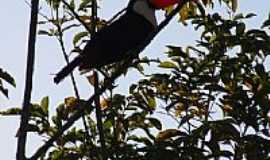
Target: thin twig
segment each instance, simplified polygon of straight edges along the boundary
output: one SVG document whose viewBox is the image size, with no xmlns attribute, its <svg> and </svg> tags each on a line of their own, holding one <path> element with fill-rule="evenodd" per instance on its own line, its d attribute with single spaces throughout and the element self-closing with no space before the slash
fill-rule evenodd
<svg viewBox="0 0 270 160">
<path fill-rule="evenodd" d="M 38 19 L 39 0 L 32 0 L 31 4 L 31 16 L 30 25 L 29 36 L 28 47 L 27 66 L 26 73 L 25 88 L 23 106 L 22 110 L 20 126 L 18 136 L 18 140 L 16 158 L 18 160 L 25 160 L 25 152 L 27 136 L 27 131 L 26 129 L 28 125 L 29 115 L 29 111 L 31 104 L 31 99 L 32 85 L 34 68 L 35 56 L 35 49 L 36 35 Z"/>
<path fill-rule="evenodd" d="M 108 25 L 112 23 L 114 20 L 115 22 L 115 19 L 119 17 L 123 12 L 127 10 L 127 7 L 124 8 L 113 16 L 112 18 L 107 21 L 107 23 Z"/>
</svg>

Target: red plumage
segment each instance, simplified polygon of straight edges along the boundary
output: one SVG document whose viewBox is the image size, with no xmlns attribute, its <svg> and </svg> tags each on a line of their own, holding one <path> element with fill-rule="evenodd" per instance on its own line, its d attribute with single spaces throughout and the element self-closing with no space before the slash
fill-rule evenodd
<svg viewBox="0 0 270 160">
<path fill-rule="evenodd" d="M 168 7 L 177 3 L 181 2 L 183 0 L 150 0 L 150 2 L 154 7 L 159 9 Z"/>
</svg>

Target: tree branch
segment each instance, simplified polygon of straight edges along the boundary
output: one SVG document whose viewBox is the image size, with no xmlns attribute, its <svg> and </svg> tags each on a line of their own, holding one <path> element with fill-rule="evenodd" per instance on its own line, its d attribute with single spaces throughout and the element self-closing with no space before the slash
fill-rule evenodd
<svg viewBox="0 0 270 160">
<path fill-rule="evenodd" d="M 111 81 L 112 82 L 123 73 L 119 72 L 115 74 L 110 78 L 110 79 L 104 82 L 104 85 L 100 88 L 98 92 L 97 92 L 89 98 L 86 104 L 82 106 L 78 106 L 78 112 L 77 112 L 72 116 L 68 119 L 68 120 L 58 132 L 41 146 L 34 154 L 30 159 L 31 160 L 36 160 L 43 154 L 52 146 L 53 142 L 57 140 L 64 132 L 66 130 L 72 126 L 75 121 L 79 119 L 82 115 L 85 109 L 89 107 L 90 105 L 91 109 L 95 108 L 91 105 L 94 100 L 95 96 L 100 96 L 102 93 L 106 91 L 107 87 L 111 85 Z M 183 5 L 189 1 L 190 0 L 183 0 L 166 18 L 166 19 L 162 21 L 155 31 L 152 32 L 145 41 L 140 44 L 142 45 L 140 45 L 131 51 L 129 52 L 132 54 L 137 54 L 141 52 L 154 38 L 171 20 L 179 11 L 183 6 Z"/>
<path fill-rule="evenodd" d="M 107 157 L 106 150 L 105 138 L 103 130 L 102 112 L 101 110 L 100 103 L 100 95 L 98 95 L 94 94 L 96 95 L 94 102 L 95 101 L 96 114 L 97 122 L 97 127 L 99 135 L 99 138 L 101 146 L 102 159 L 104 160 L 108 159 L 105 157 Z M 98 80 L 99 78 L 97 73 L 95 70 L 94 74 L 95 80 L 94 87 L 95 93 L 97 93 L 99 92 L 99 80 Z"/>
<path fill-rule="evenodd" d="M 98 130 L 101 147 L 101 152 L 102 160 L 106 160 L 107 158 L 106 154 L 106 150 L 105 139 L 103 130 L 102 113 L 100 105 L 100 96 L 95 94 L 99 92 L 99 79 L 97 71 L 94 71 L 94 77 L 95 81 L 94 86 L 94 94 L 96 95 L 94 100 L 95 104 L 96 111 L 97 127 Z M 92 0 L 92 20 L 91 37 L 93 37 L 96 31 L 97 21 L 97 2 L 96 0 Z"/>
<path fill-rule="evenodd" d="M 31 16 L 29 33 L 28 48 L 27 64 L 26 75 L 25 85 L 24 98 L 22 111 L 21 118 L 20 127 L 18 133 L 18 139 L 17 148 L 16 159 L 19 160 L 24 160 L 26 159 L 25 155 L 25 151 L 27 138 L 27 129 L 29 117 L 29 109 L 31 105 L 31 97 L 33 76 L 34 68 L 35 50 L 36 34 L 37 30 L 38 14 L 39 0 L 32 0 L 31 4 Z"/>
</svg>

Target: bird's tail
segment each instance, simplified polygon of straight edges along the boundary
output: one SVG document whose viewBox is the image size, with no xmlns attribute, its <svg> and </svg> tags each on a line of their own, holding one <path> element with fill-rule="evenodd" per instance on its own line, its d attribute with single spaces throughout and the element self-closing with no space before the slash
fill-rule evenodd
<svg viewBox="0 0 270 160">
<path fill-rule="evenodd" d="M 58 72 L 54 78 L 54 82 L 57 84 L 61 81 L 73 71 L 73 69 L 79 65 L 80 65 L 81 61 L 82 61 L 82 57 L 80 56 L 77 57 L 73 60 L 60 71 Z"/>
</svg>

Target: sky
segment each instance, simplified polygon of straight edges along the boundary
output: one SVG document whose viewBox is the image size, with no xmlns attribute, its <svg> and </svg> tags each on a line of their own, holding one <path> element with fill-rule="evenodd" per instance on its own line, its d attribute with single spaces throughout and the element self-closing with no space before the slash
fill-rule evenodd
<svg viewBox="0 0 270 160">
<path fill-rule="evenodd" d="M 1 21 L 0 30 L 0 67 L 7 71 L 14 76 L 17 86 L 13 88 L 7 85 L 10 92 L 9 100 L 0 94 L 0 111 L 12 107 L 20 107 L 22 103 L 23 99 L 24 84 L 27 52 L 27 44 L 29 25 L 30 13 L 30 9 L 24 0 L 7 0 L 1 2 L 0 17 Z M 65 64 L 59 47 L 55 39 L 43 36 L 39 36 L 37 42 L 33 90 L 32 95 L 32 102 L 39 102 L 45 96 L 50 96 L 50 110 L 53 111 L 56 105 L 66 97 L 74 95 L 70 80 L 67 79 L 59 85 L 53 84 L 52 78 L 52 74 L 55 73 Z M 166 49 L 166 44 L 174 44 L 184 46 L 194 44 L 194 40 L 200 35 L 190 27 L 186 27 L 176 23 L 177 19 L 175 18 L 154 40 L 146 49 L 142 54 L 154 57 L 160 56 Z M 2 160 L 11 160 L 15 159 L 17 140 L 15 136 L 19 123 L 19 117 L 0 117 L 0 155 Z M 248 21 L 248 27 L 257 27 L 261 25 L 262 20 L 266 19 L 270 11 L 270 0 L 239 0 L 239 7 L 237 12 L 247 13 L 252 12 L 258 16 Z M 108 19 L 127 4 L 127 0 L 101 0 L 102 10 L 98 13 L 103 18 Z M 83 76 L 79 76 L 76 71 L 76 79 L 79 86 L 79 90 L 82 98 L 87 98 L 92 94 L 92 90 Z M 125 77 L 120 78 L 121 85 L 118 90 L 121 92 L 127 92 L 129 82 L 136 82 L 139 77 L 135 74 L 129 74 Z M 27 153 L 30 155 L 40 144 L 39 137 L 31 136 L 28 142 Z M 67 36 L 65 41 L 69 50 L 72 43 L 71 37 Z M 158 12 L 159 22 L 163 17 L 163 12 Z"/>
</svg>

